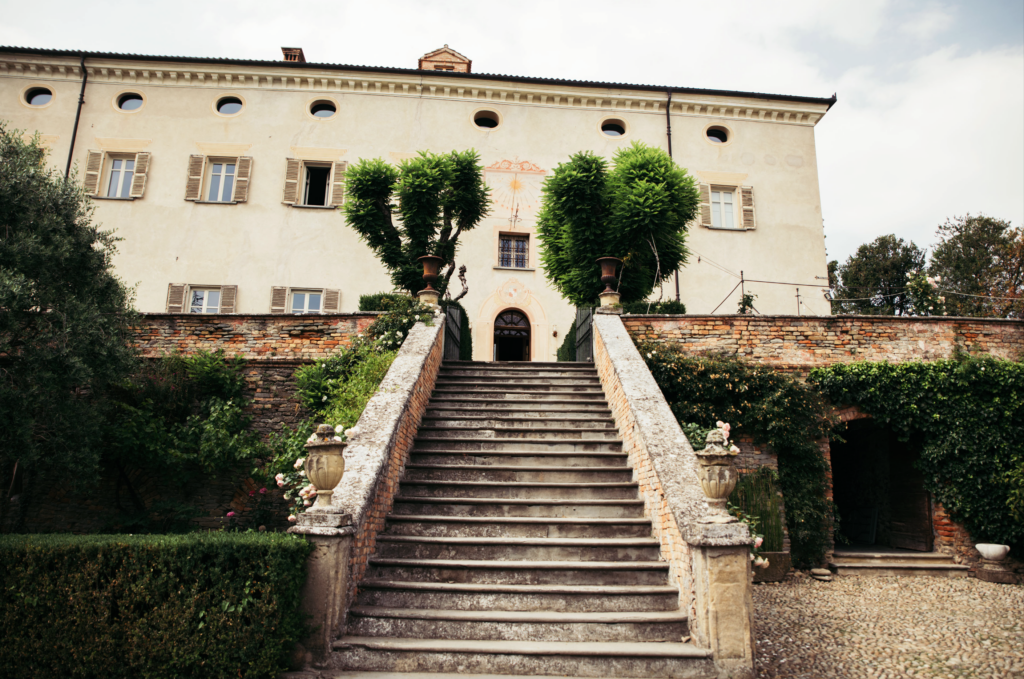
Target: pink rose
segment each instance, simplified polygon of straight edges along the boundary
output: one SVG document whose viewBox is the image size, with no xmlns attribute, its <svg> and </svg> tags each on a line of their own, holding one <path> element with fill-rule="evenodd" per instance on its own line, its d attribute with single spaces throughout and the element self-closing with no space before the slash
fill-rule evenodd
<svg viewBox="0 0 1024 679">
<path fill-rule="evenodd" d="M 278 487 L 283 487 L 285 486 L 285 482 L 281 480 L 280 479 L 277 483 Z"/>
<path fill-rule="evenodd" d="M 231 517 L 233 517 L 237 514 L 233 511 L 229 511 L 226 516 L 230 518 Z"/>
<path fill-rule="evenodd" d="M 267 492 L 267 488 L 264 487 L 259 490 L 260 495 L 261 494 L 265 494 Z"/>
<path fill-rule="evenodd" d="M 288 520 L 289 522 L 294 523 L 297 521 L 297 516 L 293 515 L 288 516 Z"/>
<path fill-rule="evenodd" d="M 763 542 L 763 538 L 761 537 L 757 537 L 754 542 L 754 546 L 756 550 L 756 548 L 760 548 Z"/>
<path fill-rule="evenodd" d="M 312 502 L 308 500 L 304 500 L 303 502 L 303 506 L 307 507 L 311 506 Z"/>
<path fill-rule="evenodd" d="M 249 496 L 250 497 L 254 497 L 255 493 L 255 491 L 250 490 L 248 494 Z"/>
</svg>

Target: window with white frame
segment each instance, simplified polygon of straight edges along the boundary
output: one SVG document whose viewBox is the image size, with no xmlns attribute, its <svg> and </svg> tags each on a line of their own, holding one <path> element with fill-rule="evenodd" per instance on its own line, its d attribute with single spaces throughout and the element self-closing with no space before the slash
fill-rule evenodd
<svg viewBox="0 0 1024 679">
<path fill-rule="evenodd" d="M 236 170 L 236 159 L 211 159 L 208 164 L 207 183 L 207 189 L 205 193 L 207 202 L 233 202 L 234 186 Z"/>
<path fill-rule="evenodd" d="M 499 266 L 511 268 L 528 268 L 529 264 L 529 237 L 525 235 L 499 234 Z"/>
<path fill-rule="evenodd" d="M 735 200 L 735 192 L 721 187 L 712 187 L 711 196 L 712 224 L 714 228 L 732 229 L 737 228 L 734 206 Z"/>
<path fill-rule="evenodd" d="M 296 314 L 319 314 L 322 310 L 322 291 L 298 290 L 293 290 L 291 294 L 291 313 Z"/>
<path fill-rule="evenodd" d="M 194 288 L 190 288 L 189 293 L 189 313 L 198 314 L 214 314 L 219 313 L 220 307 L 220 289 Z"/>
<path fill-rule="evenodd" d="M 129 198 L 134 175 L 136 158 L 135 153 L 128 156 L 109 155 L 108 160 L 106 198 Z"/>
</svg>

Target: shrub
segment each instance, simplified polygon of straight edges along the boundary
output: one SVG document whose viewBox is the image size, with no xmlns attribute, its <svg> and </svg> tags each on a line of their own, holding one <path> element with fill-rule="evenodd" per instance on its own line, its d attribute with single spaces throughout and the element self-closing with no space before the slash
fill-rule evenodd
<svg viewBox="0 0 1024 679">
<path fill-rule="evenodd" d="M 628 302 L 623 304 L 623 312 L 627 314 L 685 314 L 687 310 L 684 303 L 673 300 L 659 302 L 652 302 L 644 301 Z"/>
<path fill-rule="evenodd" d="M 390 311 L 394 305 L 399 304 L 411 298 L 407 295 L 402 293 L 388 292 L 382 292 L 378 293 L 359 296 L 359 310 L 364 312 L 375 311 L 381 312 L 386 311 Z"/>
<path fill-rule="evenodd" d="M 576 359 L 576 324 L 572 321 L 570 328 L 557 352 L 557 362 L 574 362 Z"/>
<path fill-rule="evenodd" d="M 702 447 L 703 436 L 718 420 L 731 423 L 733 435 L 749 434 L 759 443 L 770 445 L 778 457 L 779 485 L 784 495 L 787 526 L 792 546 L 792 558 L 797 565 L 818 565 L 831 545 L 829 531 L 834 521 L 834 508 L 826 496 L 828 464 L 814 440 L 830 435 L 833 427 L 827 404 L 817 391 L 772 368 L 751 364 L 732 358 L 686 354 L 677 347 L 644 344 L 640 351 L 673 412 L 683 425 L 684 432 L 696 447 Z"/>
<path fill-rule="evenodd" d="M 328 397 L 327 407 L 324 411 L 324 421 L 336 427 L 340 425 L 347 429 L 354 426 L 387 373 L 398 352 L 394 350 L 381 352 L 371 349 L 363 349 L 363 355 L 347 379 L 335 385 Z"/>
<path fill-rule="evenodd" d="M 205 533 L 176 536 L 69 535 L 0 536 L 0 663 L 5 675 L 39 678 L 108 677 L 176 678 L 180 677 L 271 678 L 284 669 L 293 644 L 305 635 L 303 616 L 299 607 L 305 576 L 305 561 L 313 546 L 301 538 L 284 534 L 238 533 Z"/>
</svg>

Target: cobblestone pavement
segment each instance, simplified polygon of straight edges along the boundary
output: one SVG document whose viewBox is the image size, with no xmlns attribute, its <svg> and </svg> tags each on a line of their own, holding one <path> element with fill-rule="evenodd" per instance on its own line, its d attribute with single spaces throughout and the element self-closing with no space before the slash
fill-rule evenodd
<svg viewBox="0 0 1024 679">
<path fill-rule="evenodd" d="M 835 576 L 831 582 L 821 582 L 805 577 L 792 578 L 783 583 L 754 585 L 753 592 L 757 646 L 757 677 L 839 679 L 924 677 L 953 678 L 969 677 L 1002 679 L 1024 677 L 1024 586 L 992 584 L 971 578 Z"/>
</svg>

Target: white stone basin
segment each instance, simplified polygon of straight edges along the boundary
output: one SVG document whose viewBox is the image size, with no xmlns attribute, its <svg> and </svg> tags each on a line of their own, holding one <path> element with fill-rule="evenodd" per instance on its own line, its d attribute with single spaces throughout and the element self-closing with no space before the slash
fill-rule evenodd
<svg viewBox="0 0 1024 679">
<path fill-rule="evenodd" d="M 1007 554 L 1010 548 L 1006 545 L 983 543 L 975 544 L 975 546 L 983 558 L 993 561 L 1001 561 Z"/>
</svg>

